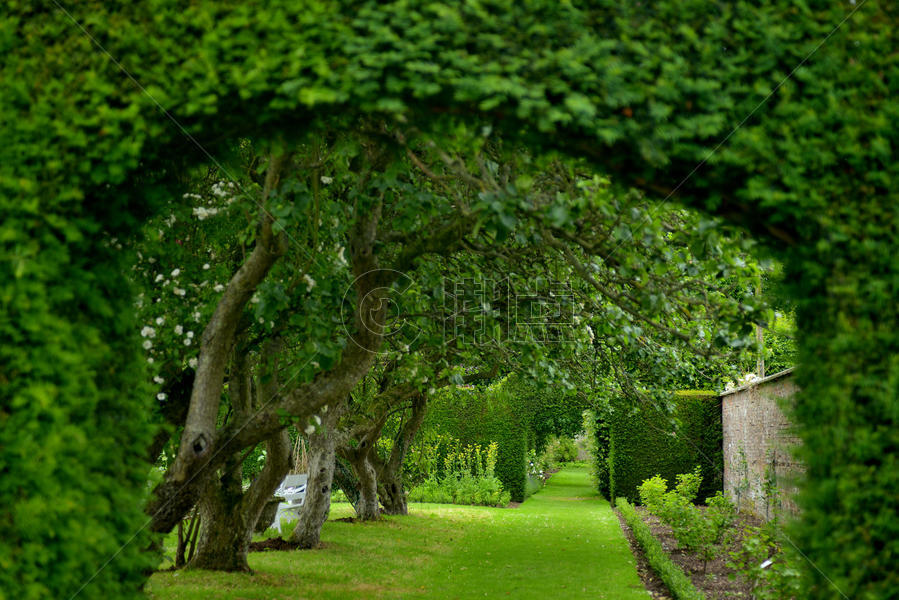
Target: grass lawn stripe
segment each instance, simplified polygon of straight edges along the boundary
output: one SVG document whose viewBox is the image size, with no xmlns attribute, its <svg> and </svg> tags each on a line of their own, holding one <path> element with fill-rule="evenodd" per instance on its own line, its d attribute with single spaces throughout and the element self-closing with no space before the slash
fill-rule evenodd
<svg viewBox="0 0 899 600">
<path fill-rule="evenodd" d="M 634 560 L 609 504 L 593 491 L 587 467 L 574 466 L 555 474 L 546 487 L 515 509 L 426 504 L 411 504 L 408 517 L 388 517 L 377 523 L 350 523 L 333 521 L 351 514 L 349 505 L 336 505 L 322 532 L 323 548 L 311 551 L 251 553 L 249 561 L 256 574 L 238 574 L 198 571 L 156 573 L 150 580 L 149 596 L 160 600 L 221 598 L 226 599 L 341 599 L 380 598 L 390 599 L 439 598 L 453 599 L 510 597 L 524 599 L 566 598 L 649 599 L 637 575 Z"/>
</svg>

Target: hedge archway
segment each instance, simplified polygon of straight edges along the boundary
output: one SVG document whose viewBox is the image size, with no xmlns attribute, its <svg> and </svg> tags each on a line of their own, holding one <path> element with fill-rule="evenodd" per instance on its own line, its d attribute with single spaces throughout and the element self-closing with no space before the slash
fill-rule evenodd
<svg viewBox="0 0 899 600">
<path fill-rule="evenodd" d="M 587 159 L 622 182 L 722 216 L 749 229 L 784 260 L 793 282 L 801 339 L 800 395 L 796 409 L 809 476 L 801 500 L 805 516 L 793 539 L 816 566 L 808 569 L 812 597 L 833 597 L 830 581 L 847 597 L 884 598 L 899 586 L 894 564 L 899 551 L 899 365 L 896 177 L 897 66 L 891 32 L 899 25 L 896 9 L 885 3 L 847 4 L 777 0 L 762 6 L 685 1 L 564 3 L 553 0 L 453 4 L 270 1 L 264 9 L 238 2 L 155 0 L 146 4 L 88 2 L 66 7 L 12 1 L 0 15 L 0 44 L 3 48 L 0 163 L 2 319 L 0 323 L 0 504 L 9 507 L 0 536 L 0 587 L 24 598 L 48 596 L 121 597 L 134 594 L 143 579 L 142 539 L 126 544 L 141 525 L 147 392 L 134 384 L 142 369 L 128 294 L 118 274 L 130 260 L 117 251 L 115 238 L 127 236 L 178 185 L 174 173 L 185 163 L 210 159 L 225 139 L 298 135 L 328 122 L 374 115 L 429 129 L 459 118 L 486 122 L 534 148 L 560 149 Z"/>
</svg>

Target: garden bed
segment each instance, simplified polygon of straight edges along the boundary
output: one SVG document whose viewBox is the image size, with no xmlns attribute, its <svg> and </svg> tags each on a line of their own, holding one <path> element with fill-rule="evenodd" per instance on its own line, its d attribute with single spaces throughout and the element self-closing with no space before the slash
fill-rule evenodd
<svg viewBox="0 0 899 600">
<path fill-rule="evenodd" d="M 752 598 L 750 585 L 739 577 L 730 577 L 735 572 L 726 566 L 730 552 L 740 549 L 741 540 L 738 536 L 714 559 L 707 564 L 704 571 L 703 562 L 699 558 L 680 549 L 670 527 L 665 525 L 655 516 L 642 507 L 635 507 L 637 512 L 675 564 L 690 578 L 696 588 L 704 594 L 708 600 L 724 600 L 734 598 Z M 671 598 L 667 588 L 649 566 L 630 529 L 618 512 L 622 527 L 637 561 L 639 573 L 646 589 L 652 594 L 653 598 L 664 599 Z M 741 514 L 735 527 L 735 531 L 742 531 L 744 526 L 757 526 L 762 523 L 759 519 L 750 515 Z"/>
</svg>

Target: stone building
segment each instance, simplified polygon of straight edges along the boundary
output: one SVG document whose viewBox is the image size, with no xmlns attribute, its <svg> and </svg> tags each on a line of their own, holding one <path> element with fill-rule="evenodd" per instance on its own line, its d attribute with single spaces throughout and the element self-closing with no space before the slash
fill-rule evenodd
<svg viewBox="0 0 899 600">
<path fill-rule="evenodd" d="M 793 369 L 789 369 L 721 394 L 723 438 L 724 486 L 725 494 L 741 508 L 750 510 L 766 520 L 772 518 L 778 506 L 788 513 L 796 514 L 797 507 L 794 501 L 798 478 L 802 473 L 802 465 L 794 459 L 790 449 L 800 442 L 782 408 L 784 403 L 788 403 L 797 389 L 792 376 Z"/>
</svg>

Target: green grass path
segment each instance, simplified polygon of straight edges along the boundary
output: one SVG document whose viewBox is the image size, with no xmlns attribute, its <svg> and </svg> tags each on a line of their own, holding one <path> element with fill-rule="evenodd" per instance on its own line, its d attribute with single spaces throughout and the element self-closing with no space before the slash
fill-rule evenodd
<svg viewBox="0 0 899 600">
<path fill-rule="evenodd" d="M 249 559 L 255 575 L 190 571 L 154 574 L 149 587 L 151 597 L 163 599 L 226 598 L 290 599 L 431 598 L 451 599 L 480 598 L 552 599 L 581 598 L 620 600 L 649 598 L 636 573 L 634 561 L 610 506 L 593 491 L 586 467 L 570 467 L 554 475 L 547 486 L 516 509 L 503 509 L 425 504 L 411 504 L 408 517 L 390 517 L 376 523 L 327 522 L 323 531 L 324 549 L 299 552 L 253 553 Z M 335 507 L 331 519 L 349 515 L 347 507 Z"/>
</svg>

